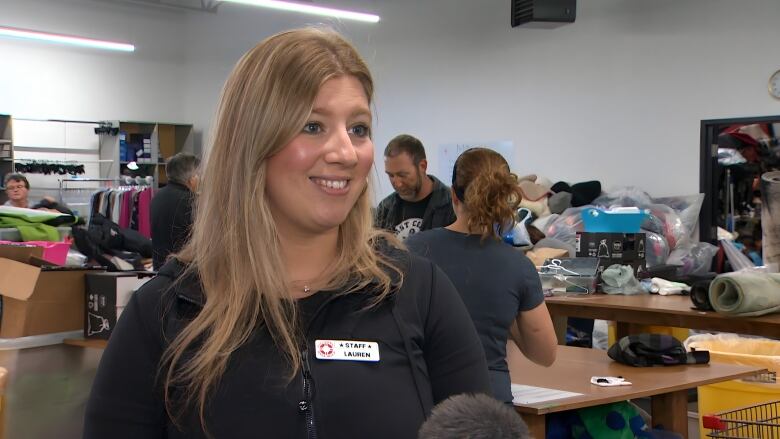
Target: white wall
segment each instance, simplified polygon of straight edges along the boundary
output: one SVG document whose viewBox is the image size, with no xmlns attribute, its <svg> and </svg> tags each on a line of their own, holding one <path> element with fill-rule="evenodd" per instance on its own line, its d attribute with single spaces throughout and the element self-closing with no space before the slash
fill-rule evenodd
<svg viewBox="0 0 780 439">
<path fill-rule="evenodd" d="M 698 191 L 699 120 L 710 118 L 780 114 L 780 103 L 766 93 L 767 78 L 779 68 L 780 4 L 777 0 L 580 0 L 577 22 L 554 30 L 509 28 L 509 3 L 503 0 L 331 0 L 328 4 L 357 5 L 382 15 L 380 24 L 340 23 L 335 26 L 352 38 L 372 67 L 377 85 L 376 137 L 378 170 L 382 174 L 381 152 L 388 139 L 401 132 L 413 133 L 427 144 L 432 169 L 437 169 L 435 148 L 445 142 L 511 140 L 517 146 L 513 168 L 518 174 L 536 173 L 573 182 L 598 178 L 608 187 L 637 184 L 657 196 Z M 159 119 L 195 123 L 198 130 L 207 132 L 222 83 L 234 62 L 257 41 L 277 31 L 318 21 L 312 18 L 224 3 L 217 14 L 171 12 L 154 8 L 124 7 L 84 0 L 2 0 L 11 4 L 10 16 L 4 3 L 2 22 L 9 25 L 56 29 L 133 41 L 139 48 L 134 55 L 108 55 L 0 41 L 0 56 L 10 54 L 20 65 L 0 70 L 0 112 L 70 117 Z M 126 101 L 112 100 L 96 89 L 124 83 Z M 58 5 L 52 18 L 44 19 L 33 4 Z M 28 98 L 27 92 L 44 78 L 53 82 Z M 380 176 L 379 196 L 391 192 L 385 177 Z M 52 60 L 62 68 L 40 70 Z M 144 77 L 131 72 L 140 70 L 148 72 Z M 74 98 L 79 105 L 70 105 L 67 98 Z"/>
<path fill-rule="evenodd" d="M 51 119 L 56 118 L 76 120 L 107 120 L 111 119 L 183 122 L 181 76 L 185 70 L 182 31 L 186 16 L 178 12 L 90 0 L 0 0 L 0 25 L 133 43 L 137 46 L 134 53 L 110 52 L 4 39 L 0 39 L 0 112 L 18 117 Z"/>
<path fill-rule="evenodd" d="M 432 169 L 437 170 L 435 148 L 445 142 L 513 140 L 516 150 L 513 169 L 520 174 L 540 173 L 554 180 L 579 181 L 599 178 L 606 186 L 637 185 L 658 196 L 698 191 L 699 120 L 711 118 L 780 114 L 780 103 L 766 94 L 767 77 L 779 67 L 780 3 L 776 0 L 652 0 L 580 0 L 577 22 L 555 29 L 510 28 L 508 1 L 432 0 L 377 1 L 369 5 L 383 17 L 380 25 L 342 24 L 336 26 L 352 38 L 371 65 L 377 82 L 377 168 L 382 173 L 381 152 L 388 139 L 404 131 L 420 137 L 427 146 Z M 283 28 L 306 24 L 307 20 L 276 12 L 254 13 L 247 7 L 223 4 L 217 16 L 204 15 L 192 17 L 190 33 L 190 62 L 201 66 L 191 78 L 185 93 L 189 118 L 206 127 L 223 79 L 240 54 L 258 40 Z M 392 191 L 385 177 L 381 177 L 380 197 Z"/>
</svg>

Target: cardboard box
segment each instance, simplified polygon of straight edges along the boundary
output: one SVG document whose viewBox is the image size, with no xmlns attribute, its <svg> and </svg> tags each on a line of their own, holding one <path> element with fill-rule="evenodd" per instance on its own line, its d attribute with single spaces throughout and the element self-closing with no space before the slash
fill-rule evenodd
<svg viewBox="0 0 780 439">
<path fill-rule="evenodd" d="M 84 338 L 108 339 L 121 314 L 134 292 L 154 276 L 154 273 L 142 272 L 121 272 L 117 273 L 89 273 L 86 278 L 86 305 L 83 309 L 84 329 Z"/>
<path fill-rule="evenodd" d="M 578 232 L 575 245 L 576 257 L 598 257 L 601 261 L 601 270 L 605 269 L 614 264 L 629 265 L 634 269 L 635 276 L 642 278 L 642 273 L 647 272 L 646 261 L 646 235 L 642 233 L 600 233 Z"/>
<path fill-rule="evenodd" d="M 2 308 L 0 326 L 0 338 L 12 338 L 50 333 L 80 330 L 83 326 L 84 291 L 85 287 L 84 277 L 87 270 L 61 267 L 53 268 L 40 267 L 43 249 L 32 247 L 9 247 L 0 247 L 0 295 L 2 295 Z"/>
<path fill-rule="evenodd" d="M 606 260 L 631 262 L 645 259 L 646 237 L 644 233 L 598 233 L 578 232 L 576 240 L 576 257 L 598 257 Z"/>
</svg>

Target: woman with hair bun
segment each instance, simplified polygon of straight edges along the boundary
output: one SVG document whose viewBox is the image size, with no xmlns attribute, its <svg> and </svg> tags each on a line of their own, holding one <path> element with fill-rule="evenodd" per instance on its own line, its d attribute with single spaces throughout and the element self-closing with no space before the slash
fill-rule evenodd
<svg viewBox="0 0 780 439">
<path fill-rule="evenodd" d="M 510 404 L 512 400 L 508 367 L 506 361 L 506 344 L 511 331 L 511 337 L 526 357 L 538 364 L 548 366 L 554 362 L 557 342 L 551 319 L 545 304 L 540 281 L 534 265 L 522 252 L 502 242 L 500 238 L 500 228 L 513 225 L 515 212 L 521 200 L 517 176 L 511 173 L 505 159 L 497 152 L 484 148 L 473 148 L 461 153 L 453 167 L 452 200 L 457 220 L 447 227 L 426 231 L 409 238 L 406 243 L 412 251 L 428 258 L 439 266 L 449 277 L 461 296 L 477 329 L 485 351 L 494 397 Z"/>
</svg>

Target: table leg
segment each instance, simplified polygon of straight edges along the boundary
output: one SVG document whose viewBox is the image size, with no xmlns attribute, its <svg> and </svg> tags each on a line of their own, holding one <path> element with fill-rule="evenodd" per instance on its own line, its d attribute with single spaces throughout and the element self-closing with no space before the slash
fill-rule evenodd
<svg viewBox="0 0 780 439">
<path fill-rule="evenodd" d="M 631 323 L 616 321 L 615 324 L 615 336 L 616 336 L 615 340 L 617 341 L 631 333 Z"/>
<path fill-rule="evenodd" d="M 545 415 L 539 415 L 527 413 L 520 413 L 521 416 L 527 425 L 529 429 L 530 435 L 532 439 L 545 439 L 546 434 Z"/>
<path fill-rule="evenodd" d="M 560 316 L 554 315 L 551 316 L 554 328 L 559 345 L 565 346 L 566 344 L 567 316 Z"/>
<path fill-rule="evenodd" d="M 651 407 L 652 427 L 661 426 L 665 429 L 682 435 L 684 439 L 688 439 L 688 425 L 687 418 L 688 396 L 688 389 L 653 396 L 651 402 Z"/>
</svg>

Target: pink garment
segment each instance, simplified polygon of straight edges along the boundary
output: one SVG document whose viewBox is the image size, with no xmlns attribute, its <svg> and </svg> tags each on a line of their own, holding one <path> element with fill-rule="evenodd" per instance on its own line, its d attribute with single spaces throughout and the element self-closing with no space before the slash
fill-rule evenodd
<svg viewBox="0 0 780 439">
<path fill-rule="evenodd" d="M 121 198 L 122 202 L 120 209 L 119 227 L 123 228 L 128 228 L 130 227 L 133 197 L 134 190 L 129 190 L 131 191 L 126 191 L 121 194 Z"/>
<path fill-rule="evenodd" d="M 145 189 L 139 194 L 138 203 L 138 229 L 139 233 L 146 237 L 151 239 L 151 231 L 150 210 L 152 195 L 152 189 Z"/>
</svg>

